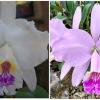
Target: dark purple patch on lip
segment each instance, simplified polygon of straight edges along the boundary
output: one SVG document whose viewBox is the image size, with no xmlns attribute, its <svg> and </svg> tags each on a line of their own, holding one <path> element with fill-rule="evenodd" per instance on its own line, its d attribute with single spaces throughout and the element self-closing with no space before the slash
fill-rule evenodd
<svg viewBox="0 0 100 100">
<path fill-rule="evenodd" d="M 9 73 L 7 74 L 4 73 L 0 75 L 0 86 L 4 86 L 13 85 L 15 80 L 15 77 Z"/>
<path fill-rule="evenodd" d="M 89 94 L 95 94 L 100 95 L 100 73 L 94 72 L 92 72 L 90 76 L 87 80 L 83 81 L 83 83 L 84 91 Z"/>
<path fill-rule="evenodd" d="M 11 64 L 7 61 L 6 61 L 1 64 L 2 68 L 2 74 L 0 76 L 0 86 L 6 86 L 13 85 L 15 80 L 15 77 L 14 76 L 10 74 L 10 70 Z"/>
</svg>

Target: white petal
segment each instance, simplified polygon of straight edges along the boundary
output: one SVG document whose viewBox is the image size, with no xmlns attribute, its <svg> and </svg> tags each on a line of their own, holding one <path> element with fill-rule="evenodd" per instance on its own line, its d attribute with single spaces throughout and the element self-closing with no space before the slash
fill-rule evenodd
<svg viewBox="0 0 100 100">
<path fill-rule="evenodd" d="M 0 87 L 0 96 L 3 96 L 4 95 L 3 91 L 3 87 Z"/>
<path fill-rule="evenodd" d="M 15 25 L 16 23 L 15 21 L 15 23 L 13 26 L 13 23 L 9 29 L 8 27 L 8 33 L 6 35 L 6 39 L 8 43 L 13 50 L 16 57 L 18 61 L 18 63 L 22 64 L 20 65 L 24 67 L 25 66 L 31 67 L 36 66 L 41 63 L 45 60 L 47 59 L 48 54 L 47 50 L 48 38 L 48 33 L 46 32 L 41 32 L 37 30 L 36 32 L 33 27 L 33 31 L 27 24 L 26 27 L 23 23 L 23 26 L 19 24 L 19 26 L 17 25 Z"/>
<path fill-rule="evenodd" d="M 37 83 L 36 75 L 35 70 L 36 69 L 32 68 L 30 69 L 23 69 L 23 78 L 26 83 L 28 87 L 31 91 L 35 90 Z"/>
<path fill-rule="evenodd" d="M 7 94 L 5 95 L 15 95 L 16 93 L 16 87 L 15 89 L 14 85 L 13 85 L 6 87 L 7 88 L 3 91 Z"/>
<path fill-rule="evenodd" d="M 5 31 L 6 33 L 5 28 L 7 27 L 0 19 L 0 46 L 2 46 L 5 42 L 4 37 Z"/>
<path fill-rule="evenodd" d="M 15 84 L 14 84 L 17 90 L 18 89 L 23 87 L 23 77 L 22 79 L 23 72 L 22 72 L 20 67 L 17 61 L 16 60 L 16 59 L 13 55 L 13 62 L 16 66 L 16 72 L 11 74 L 15 77 Z"/>
<path fill-rule="evenodd" d="M 16 18 L 16 2 L 14 1 L 11 2 L 7 1 L 5 2 L 1 1 L 0 4 L 0 19 L 1 19 L 7 23 L 9 23 Z"/>
<path fill-rule="evenodd" d="M 15 84 L 14 84 L 17 90 L 18 89 L 19 89 L 23 87 L 23 84 L 22 73 L 21 71 L 17 71 L 17 72 L 13 74 L 15 78 Z M 21 69 L 20 68 L 20 70 L 21 70 Z"/>
</svg>

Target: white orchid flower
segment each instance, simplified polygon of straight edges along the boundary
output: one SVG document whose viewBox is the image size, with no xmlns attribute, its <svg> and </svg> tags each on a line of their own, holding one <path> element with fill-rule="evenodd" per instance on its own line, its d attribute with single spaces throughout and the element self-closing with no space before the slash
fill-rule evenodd
<svg viewBox="0 0 100 100">
<path fill-rule="evenodd" d="M 9 24 L 7 21 L 8 19 L 8 22 L 10 17 L 6 20 L 2 18 L 1 17 L 0 26 L 0 95 L 4 95 L 4 93 L 7 95 L 13 95 L 16 93 L 16 89 L 22 88 L 23 84 L 23 80 L 25 81 L 28 87 L 32 92 L 36 87 L 37 80 L 35 71 L 34 66 L 36 66 L 46 60 L 48 55 L 47 49 L 48 39 L 48 32 L 44 32 L 38 31 L 35 27 L 34 22 L 29 22 L 24 19 L 16 19 L 10 20 Z M 2 2 L 5 4 L 7 4 L 7 2 Z M 15 2 L 10 2 L 13 3 Z M 8 5 L 9 7 L 9 2 Z M 4 16 L 3 13 L 2 15 Z M 2 5 L 1 7 L 3 7 Z"/>
</svg>

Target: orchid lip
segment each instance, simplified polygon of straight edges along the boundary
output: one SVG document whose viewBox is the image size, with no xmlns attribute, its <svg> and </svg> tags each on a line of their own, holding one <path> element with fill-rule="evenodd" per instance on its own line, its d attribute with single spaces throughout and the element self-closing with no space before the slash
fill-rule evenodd
<svg viewBox="0 0 100 100">
<path fill-rule="evenodd" d="M 89 94 L 99 94 L 100 96 L 100 73 L 96 72 L 91 72 L 88 78 L 85 80 L 83 82 L 84 91 Z"/>
<path fill-rule="evenodd" d="M 15 77 L 11 74 L 10 73 L 10 66 L 11 66 L 9 62 L 7 61 L 6 61 L 1 64 L 2 70 L 2 72 L 0 76 L 0 86 L 6 86 L 13 85 L 15 80 Z"/>
</svg>

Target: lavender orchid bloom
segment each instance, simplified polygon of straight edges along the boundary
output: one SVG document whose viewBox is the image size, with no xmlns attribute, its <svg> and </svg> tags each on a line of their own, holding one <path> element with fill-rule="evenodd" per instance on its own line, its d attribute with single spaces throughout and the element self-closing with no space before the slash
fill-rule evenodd
<svg viewBox="0 0 100 100">
<path fill-rule="evenodd" d="M 97 27 L 100 26 L 100 16 L 98 11 L 100 11 L 100 6 L 97 2 L 97 4 L 95 4 L 92 10 L 91 17 L 91 32 L 92 36 L 87 32 L 83 30 L 79 29 L 78 30 L 80 20 L 81 18 L 81 13 L 80 8 L 77 8 L 75 12 L 74 18 L 73 19 L 73 23 L 76 22 L 73 25 L 73 29 L 69 29 L 65 27 L 62 21 L 58 19 L 52 19 L 50 22 L 50 33 L 51 37 L 50 38 L 51 44 L 50 44 L 52 49 L 52 53 L 57 61 L 63 61 L 65 62 L 63 66 L 62 66 L 60 78 L 63 79 L 68 72 L 71 68 L 73 66 L 74 66 L 74 70 L 72 76 L 72 85 L 75 86 L 79 85 L 80 82 L 83 79 L 83 83 L 84 88 L 85 92 L 89 93 L 93 93 L 100 94 L 100 88 L 99 90 L 100 82 L 100 61 L 99 63 L 100 55 L 100 34 L 100 29 Z M 91 61 L 91 71 L 88 78 L 86 73 L 85 78 L 84 75 L 85 74 L 90 63 Z M 76 16 L 76 21 L 75 19 Z M 79 16 L 79 20 L 78 18 Z M 77 11 L 78 10 L 80 11 Z"/>
<path fill-rule="evenodd" d="M 91 68 L 90 72 L 85 75 L 83 81 L 84 91 L 89 94 L 93 94 L 94 93 L 100 95 L 100 60 L 99 62 L 100 58 L 100 28 L 99 30 L 98 25 L 100 25 L 100 13 L 99 15 L 100 11 L 100 6 L 99 4 L 95 4 L 92 10 L 91 15 L 91 28 L 90 26 L 91 30 L 91 32 L 94 42 L 95 40 L 95 45 L 93 51 L 94 49 L 94 51 L 91 58 Z"/>
</svg>

